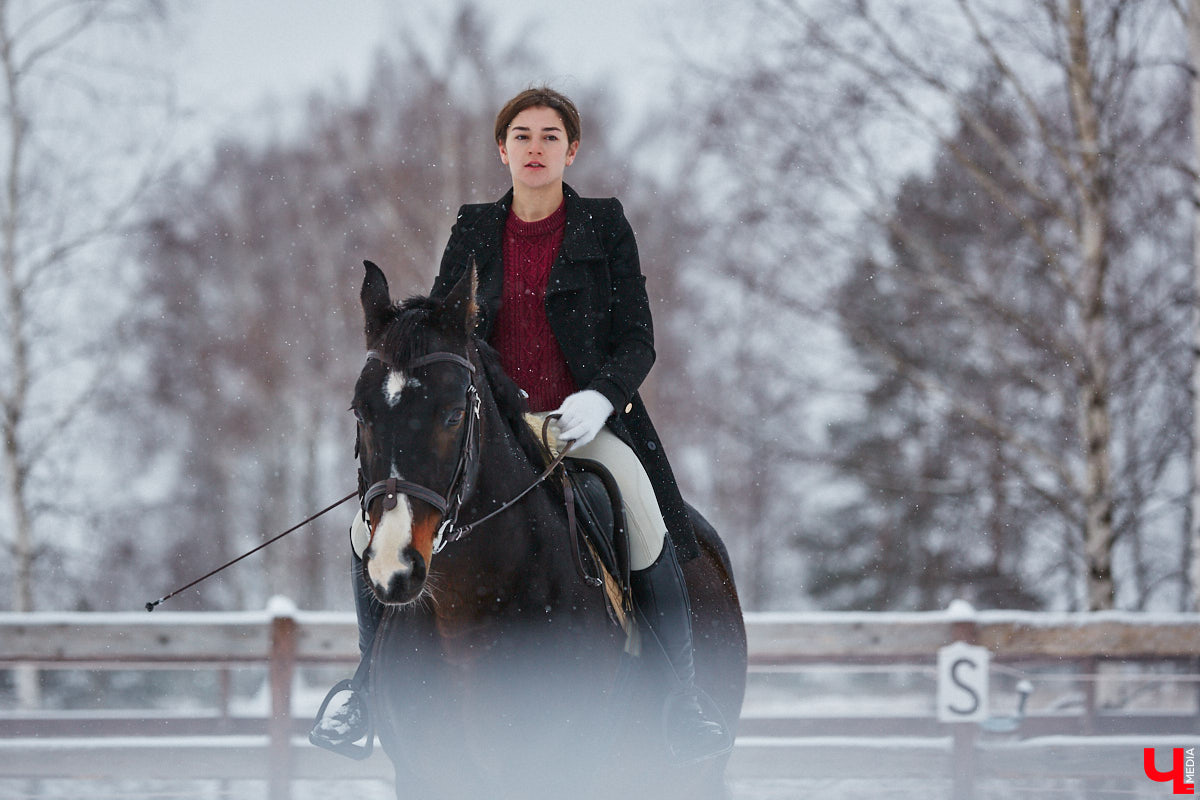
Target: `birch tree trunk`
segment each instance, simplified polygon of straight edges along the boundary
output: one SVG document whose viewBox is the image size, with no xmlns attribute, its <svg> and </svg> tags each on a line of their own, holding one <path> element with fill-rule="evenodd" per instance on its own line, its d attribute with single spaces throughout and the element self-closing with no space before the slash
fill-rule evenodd
<svg viewBox="0 0 1200 800">
<path fill-rule="evenodd" d="M 1191 380 L 1192 399 L 1191 488 L 1189 502 L 1189 529 L 1188 536 L 1190 557 L 1189 580 L 1191 609 L 1200 611 L 1200 0 L 1189 0 L 1186 12 L 1189 63 L 1191 70 L 1190 112 L 1193 153 L 1193 186 L 1192 199 L 1194 212 L 1192 253 L 1193 275 L 1193 360 Z"/>
<path fill-rule="evenodd" d="M 14 612 L 33 611 L 32 573 L 34 558 L 32 519 L 29 513 L 28 490 L 29 467 L 21 440 L 21 424 L 28 401 L 30 379 L 24 291 L 18 269 L 18 221 L 24 213 L 20 179 L 23 172 L 26 126 L 19 71 L 10 34 L 9 3 L 5 0 L 0 5 L 0 67 L 3 71 L 4 110 L 7 157 L 2 216 L 0 220 L 0 270 L 4 284 L 4 317 L 7 322 L 7 361 L 11 368 L 10 383 L 4 395 L 3 431 L 5 496 L 13 524 L 12 554 L 14 576 L 11 601 Z M 35 669 L 24 667 L 15 672 L 17 705 L 26 709 L 40 707 L 39 677 Z"/>
<path fill-rule="evenodd" d="M 1112 566 L 1114 537 L 1111 480 L 1111 435 L 1109 365 L 1105 336 L 1108 323 L 1105 296 L 1108 267 L 1108 189 L 1101 160 L 1098 115 L 1095 103 L 1091 58 L 1087 38 L 1087 23 L 1082 0 L 1070 0 L 1067 19 L 1068 58 L 1068 87 L 1081 169 L 1077 186 L 1079 206 L 1078 236 L 1081 260 L 1080 290 L 1086 359 L 1081 390 L 1081 410 L 1086 463 L 1084 500 L 1086 509 L 1085 546 L 1089 610 L 1112 609 L 1115 599 Z"/>
<path fill-rule="evenodd" d="M 127 56 L 112 56 L 114 39 L 163 19 L 155 0 L 72 0 L 30 8 L 29 4 L 0 0 L 0 326 L 0 484 L 0 500 L 12 529 L 0 528 L 0 543 L 11 553 L 11 610 L 31 612 L 36 604 L 35 567 L 39 553 L 61 543 L 39 535 L 39 517 L 47 501 L 47 475 L 65 472 L 69 467 L 52 465 L 54 445 L 61 447 L 80 411 L 92 401 L 105 372 L 88 347 L 104 335 L 88 328 L 96 321 L 73 314 L 69 301 L 91 290 L 83 284 L 116 262 L 104 260 L 102 245 L 115 240 L 150 181 L 150 170 L 132 167 L 117 141 L 82 140 L 82 133 L 104 125 L 96 110 L 130 84 L 104 70 Z M 17 703 L 26 709 L 40 705 L 38 672 L 29 667 L 16 670 Z M 144 92 L 133 103 L 146 103 L 152 78 L 148 70 L 130 81 Z M 57 382 L 66 364 L 79 376 L 65 392 Z M 128 96 L 110 106 L 114 113 L 129 111 Z M 42 357 L 42 341 L 52 340 L 50 357 Z M 99 304 L 100 297 L 87 296 L 89 313 Z M 135 129 L 131 113 L 120 120 Z M 119 174 L 109 167 L 119 160 Z"/>
</svg>

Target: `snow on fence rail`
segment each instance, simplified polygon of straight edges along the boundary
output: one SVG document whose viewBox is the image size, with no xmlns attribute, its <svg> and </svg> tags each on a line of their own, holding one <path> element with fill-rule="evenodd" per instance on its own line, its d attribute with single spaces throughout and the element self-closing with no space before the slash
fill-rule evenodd
<svg viewBox="0 0 1200 800">
<path fill-rule="evenodd" d="M 905 665 L 923 677 L 925 698 L 912 707 L 882 712 L 852 700 L 811 712 L 796 704 L 783 710 L 747 705 L 730 771 L 734 779 L 893 778 L 943 776 L 955 800 L 971 797 L 976 783 L 986 779 L 1077 776 L 1142 780 L 1142 748 L 1196 747 L 1200 733 L 1200 614 L 976 612 L 961 607 L 943 612 L 885 613 L 752 613 L 746 615 L 752 677 L 800 672 L 804 681 L 816 683 L 819 671 L 895 670 Z M 312 748 L 303 738 L 309 711 L 293 696 L 299 667 L 354 664 L 358 638 L 352 613 L 297 611 L 289 601 L 277 599 L 260 612 L 58 613 L 0 614 L 0 669 L 23 667 L 96 670 L 215 669 L 223 672 L 247 666 L 266 666 L 269 701 L 260 716 L 231 715 L 226 699 L 216 712 L 0 712 L 0 778 L 209 778 L 267 780 L 272 798 L 289 798 L 293 780 L 340 778 L 390 778 L 390 765 L 378 754 L 363 764 L 350 762 Z M 1039 683 L 1069 681 L 1080 689 L 1073 708 L 1028 715 L 1014 731 L 937 721 L 932 712 L 932 672 L 938 649 L 958 640 L 989 650 L 994 676 L 1036 675 Z M 1170 710 L 1107 713 L 1101 696 L 1106 682 L 1148 679 L 1139 669 L 1159 670 L 1149 678 L 1173 686 Z M 186 750 L 187 759 L 163 758 Z"/>
</svg>

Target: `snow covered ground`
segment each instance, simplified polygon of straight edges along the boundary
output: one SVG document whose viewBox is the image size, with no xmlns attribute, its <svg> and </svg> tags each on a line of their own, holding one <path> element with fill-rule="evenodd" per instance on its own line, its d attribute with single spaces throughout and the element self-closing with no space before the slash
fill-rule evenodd
<svg viewBox="0 0 1200 800">
<path fill-rule="evenodd" d="M 151 627 L 144 616 L 87 615 L 88 628 L 80 628 L 75 614 L 56 620 L 41 614 L 38 627 L 12 619 L 4 652 L 34 653 L 33 661 L 114 659 L 115 670 L 49 669 L 44 672 L 44 706 L 36 712 L 16 712 L 11 673 L 0 669 L 0 800 L 83 798 L 258 798 L 266 795 L 262 720 L 271 712 L 267 668 L 257 663 L 267 651 L 270 614 L 180 615 L 170 617 L 172 646 L 186 652 L 239 654 L 239 666 L 159 664 L 155 670 L 126 668 L 128 659 L 166 649 L 162 629 Z M 1101 620 L 1088 630 L 1129 637 L 1130 659 L 1080 659 L 1075 634 L 1087 627 L 1073 617 L 1019 616 L 1023 633 L 1042 637 L 1052 653 L 1074 640 L 1069 656 L 1045 655 L 1036 663 L 991 662 L 991 715 L 1004 718 L 1016 713 L 1018 681 L 1032 681 L 1027 710 L 1043 727 L 1034 737 L 1028 722 L 1017 732 L 980 731 L 975 752 L 982 767 L 975 798 L 1097 800 L 1168 797 L 1171 788 L 1144 777 L 1142 749 L 1155 748 L 1161 767 L 1169 763 L 1171 748 L 1200 744 L 1200 680 L 1194 661 L 1143 661 L 1155 641 L 1176 637 L 1187 619 L 1131 617 L 1133 625 L 1113 627 Z M 729 769 L 733 800 L 887 797 L 891 800 L 951 800 L 955 760 L 952 727 L 935 722 L 936 672 L 929 657 L 915 658 L 924 665 L 889 663 L 877 655 L 872 664 L 796 662 L 751 670 L 739 744 Z M 928 635 L 930 615 L 838 615 L 784 616 L 772 630 L 768 614 L 755 618 L 757 640 L 758 665 L 791 652 L 814 652 L 813 637 L 820 637 L 835 661 L 848 647 L 857 655 L 890 629 L 899 653 L 931 653 L 911 632 Z M 299 738 L 294 798 L 391 798 L 390 766 L 381 755 L 361 765 L 323 753 Z M 292 687 L 292 712 L 298 719 L 312 716 L 329 685 L 352 671 L 349 665 L 299 668 Z M 1126 732 L 1175 729 L 1184 735 L 1065 736 L 1090 701 L 1101 718 L 1124 718 Z M 343 658 L 354 648 L 352 619 L 304 613 L 306 627 L 333 622 L 329 651 Z M 178 721 L 199 720 L 194 730 L 214 731 L 223 714 L 258 735 L 181 737 Z M 230 624 L 220 647 L 212 644 L 216 619 Z M 12 732 L 53 730 L 54 740 Z M 1115 644 L 1106 637 L 1101 650 L 1111 655 Z M 79 779 L 88 775 L 109 775 L 107 781 Z M 164 735 L 145 735 L 160 723 Z M 1168 716 L 1172 729 L 1154 721 Z"/>
<path fill-rule="evenodd" d="M 40 781 L 0 781 L 0 800 L 173 800 L 178 797 L 193 800 L 264 800 L 268 791 L 261 781 L 139 781 L 105 782 L 44 780 Z M 731 800 L 859 800 L 883 796 L 891 800 L 953 800 L 948 779 L 890 779 L 880 776 L 851 779 L 818 779 L 809 781 L 786 779 L 735 779 L 730 782 Z M 1141 778 L 1087 782 L 1081 779 L 1049 781 L 994 780 L 981 782 L 976 788 L 975 800 L 1163 800 L 1172 796 L 1170 787 Z M 382 781 L 297 781 L 293 787 L 293 800 L 326 800 L 351 797 L 355 800 L 394 800 L 392 786 Z"/>
<path fill-rule="evenodd" d="M 953 741 L 949 734 L 933 737 L 915 734 L 907 736 L 820 736 L 795 739 L 743 736 L 729 768 L 732 800 L 854 799 L 884 795 L 891 800 L 952 800 Z M 1076 736 L 1043 737 L 1027 741 L 1004 735 L 980 735 L 980 747 L 1003 757 L 1005 763 L 1037 765 L 1037 772 L 1060 761 L 1066 774 L 1073 769 L 1108 774 L 1090 778 L 1025 774 L 1018 768 L 977 781 L 977 800 L 1040 800 L 1047 798 L 1095 800 L 1168 797 L 1169 787 L 1149 780 L 1141 772 L 1142 747 L 1194 746 L 1200 742 L 1200 728 L 1193 739 L 1132 736 L 1100 740 Z M 899 671 L 878 667 L 817 667 L 751 674 L 746 705 L 747 717 L 788 719 L 800 716 L 920 719 L 932 716 L 934 678 L 929 669 L 909 667 Z M 154 798 L 211 798 L 215 800 L 256 800 L 266 796 L 267 786 L 262 780 L 33 780 L 0 778 L 0 800 L 34 800 Z M 327 800 L 333 796 L 370 800 L 393 797 L 388 763 L 378 755 L 361 767 L 370 780 L 347 779 L 359 765 L 336 758 L 337 780 L 296 780 L 293 795 L 296 800 Z M 1196 685 L 1166 673 L 1148 690 L 1143 679 L 1122 690 L 1112 687 L 1112 697 L 1123 697 L 1140 710 L 1196 708 Z M 169 763 L 199 752 L 202 758 L 218 758 L 199 739 L 142 737 L 123 740 L 121 750 Z M 1068 708 L 1078 700 L 1078 683 L 1048 672 L 1039 678 L 1038 705 L 1043 710 Z M 315 671 L 297 684 L 294 697 L 298 716 L 315 710 L 331 670 Z M 268 707 L 262 687 L 234 699 L 233 714 L 259 717 Z M 221 737 L 231 760 L 265 748 L 265 737 Z M 21 757 L 26 748 L 54 748 L 53 743 L 0 738 L 0 762 Z M 332 755 L 302 749 L 309 777 Z M 100 759 L 120 758 L 103 749 L 117 743 L 111 736 L 88 739 Z M 64 742 L 64 750 L 79 759 L 80 741 Z M 1008 713 L 1011 698 L 997 697 L 997 713 Z M 1118 669 L 1129 677 L 1144 677 L 1145 670 Z M 171 713 L 197 712 L 192 704 Z"/>
</svg>

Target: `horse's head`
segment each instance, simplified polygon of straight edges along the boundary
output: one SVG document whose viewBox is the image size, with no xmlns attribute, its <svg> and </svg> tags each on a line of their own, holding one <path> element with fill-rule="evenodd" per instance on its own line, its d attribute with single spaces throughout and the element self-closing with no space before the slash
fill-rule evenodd
<svg viewBox="0 0 1200 800">
<path fill-rule="evenodd" d="M 368 357 L 357 381 L 352 408 L 358 420 L 358 452 L 362 474 L 363 505 L 369 523 L 370 539 L 361 554 L 365 576 L 377 597 L 384 603 L 403 604 L 416 600 L 425 588 L 429 564 L 445 523 L 450 523 L 474 480 L 476 469 L 478 399 L 471 356 L 476 309 L 473 269 L 442 302 L 418 297 L 399 305 L 392 304 L 385 275 L 373 264 L 365 261 L 366 275 L 361 293 Z"/>
</svg>

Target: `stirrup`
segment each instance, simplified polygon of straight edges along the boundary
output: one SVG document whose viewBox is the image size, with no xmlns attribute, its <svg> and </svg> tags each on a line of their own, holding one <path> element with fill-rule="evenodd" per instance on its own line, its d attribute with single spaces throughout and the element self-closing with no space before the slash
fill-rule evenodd
<svg viewBox="0 0 1200 800">
<path fill-rule="evenodd" d="M 363 760 L 369 757 L 373 751 L 375 735 L 372 717 L 364 705 L 362 709 L 366 720 L 366 733 L 361 732 L 353 739 L 331 738 L 321 729 L 320 724 L 330 703 L 337 694 L 344 691 L 351 691 L 362 704 L 363 700 L 356 683 L 350 679 L 344 679 L 333 686 L 324 699 L 317 713 L 308 737 L 311 744 L 349 758 L 357 760 Z"/>
<path fill-rule="evenodd" d="M 670 692 L 664 702 L 662 716 L 662 730 L 669 754 L 674 762 L 679 765 L 695 764 L 710 759 L 726 755 L 731 752 L 734 746 L 734 739 L 721 711 L 713 699 L 699 687 L 693 686 L 686 688 L 680 687 Z M 673 745 L 674 719 L 685 708 L 689 701 L 694 702 L 705 719 L 719 727 L 721 736 L 713 735 L 710 746 L 696 752 L 679 752 Z"/>
</svg>

